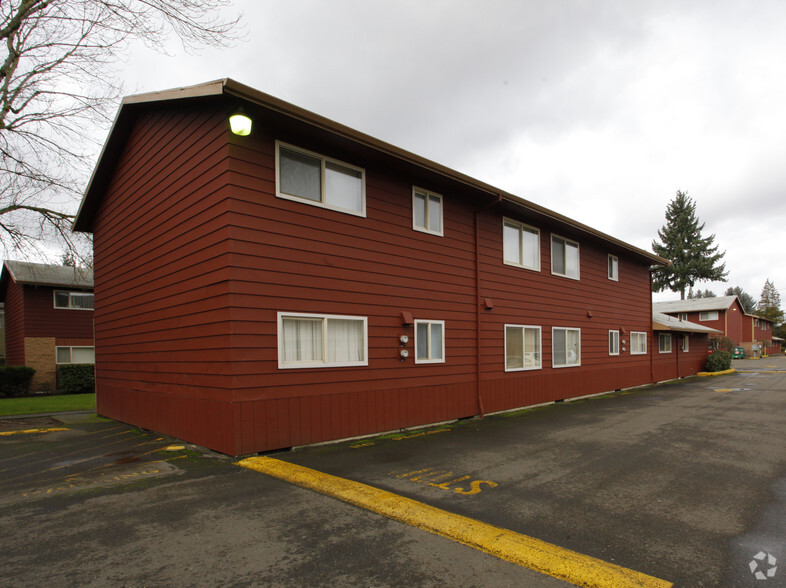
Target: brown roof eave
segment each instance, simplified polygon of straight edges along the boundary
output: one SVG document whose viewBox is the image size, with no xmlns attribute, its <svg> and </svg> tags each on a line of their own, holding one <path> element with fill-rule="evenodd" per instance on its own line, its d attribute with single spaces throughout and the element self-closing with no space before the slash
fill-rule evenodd
<svg viewBox="0 0 786 588">
<path fill-rule="evenodd" d="M 114 123 L 87 188 L 74 223 L 74 231 L 91 231 L 93 209 L 97 205 L 95 191 L 106 181 L 109 173 L 104 162 L 105 156 L 119 152 L 120 135 L 125 135 L 125 127 L 128 123 L 127 111 L 135 106 L 156 102 L 226 95 L 249 102 L 288 116 L 429 171 L 449 178 L 496 197 L 523 209 L 531 211 L 572 228 L 582 233 L 604 240 L 645 259 L 654 265 L 669 266 L 668 260 L 622 241 L 546 208 L 405 150 L 228 78 L 199 85 L 130 96 L 123 99 Z"/>
</svg>

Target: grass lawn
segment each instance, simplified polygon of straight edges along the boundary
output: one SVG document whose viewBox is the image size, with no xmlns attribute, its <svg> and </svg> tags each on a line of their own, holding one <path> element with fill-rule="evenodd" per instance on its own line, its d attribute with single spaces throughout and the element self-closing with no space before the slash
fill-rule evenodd
<svg viewBox="0 0 786 588">
<path fill-rule="evenodd" d="M 96 410 L 95 393 L 89 394 L 76 394 L 26 397 L 0 398 L 0 416 L 7 416 L 81 410 Z"/>
</svg>

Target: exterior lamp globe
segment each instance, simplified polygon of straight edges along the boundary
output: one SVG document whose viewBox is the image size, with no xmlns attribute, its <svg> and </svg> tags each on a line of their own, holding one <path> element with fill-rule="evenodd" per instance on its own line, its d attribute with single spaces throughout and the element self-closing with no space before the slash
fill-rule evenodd
<svg viewBox="0 0 786 588">
<path fill-rule="evenodd" d="M 229 117 L 229 123 L 231 132 L 236 135 L 243 136 L 247 136 L 251 133 L 252 127 L 252 119 L 245 114 L 242 110 L 236 112 Z"/>
</svg>

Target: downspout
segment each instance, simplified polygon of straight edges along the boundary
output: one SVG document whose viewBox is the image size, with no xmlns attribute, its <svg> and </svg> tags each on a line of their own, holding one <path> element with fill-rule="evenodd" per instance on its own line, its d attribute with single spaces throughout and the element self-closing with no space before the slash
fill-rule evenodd
<svg viewBox="0 0 786 588">
<path fill-rule="evenodd" d="M 481 380 L 481 323 L 482 319 L 481 304 L 480 263 L 480 257 L 479 244 L 480 240 L 479 223 L 479 215 L 502 202 L 502 194 L 496 194 L 495 199 L 476 211 L 474 217 L 475 247 L 475 271 L 476 293 L 476 392 L 478 415 L 482 418 L 485 414 L 482 397 Z"/>
<path fill-rule="evenodd" d="M 654 349 L 655 343 L 654 338 L 655 334 L 654 325 L 654 311 L 652 299 L 652 273 L 655 271 L 656 267 L 650 267 L 650 305 L 649 303 L 650 310 L 650 327 L 649 331 L 653 334 L 653 341 L 648 346 L 648 353 L 650 361 L 650 382 L 655 384 L 654 367 Z"/>
</svg>

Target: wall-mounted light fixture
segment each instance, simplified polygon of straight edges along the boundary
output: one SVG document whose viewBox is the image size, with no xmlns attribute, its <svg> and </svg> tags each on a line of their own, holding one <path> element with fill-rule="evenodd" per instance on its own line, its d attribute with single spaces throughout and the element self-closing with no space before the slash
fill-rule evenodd
<svg viewBox="0 0 786 588">
<path fill-rule="evenodd" d="M 241 136 L 247 136 L 251 133 L 253 121 L 245 112 L 241 106 L 240 108 L 230 115 L 229 120 L 230 129 L 233 134 Z"/>
</svg>

